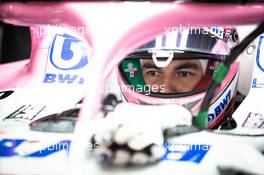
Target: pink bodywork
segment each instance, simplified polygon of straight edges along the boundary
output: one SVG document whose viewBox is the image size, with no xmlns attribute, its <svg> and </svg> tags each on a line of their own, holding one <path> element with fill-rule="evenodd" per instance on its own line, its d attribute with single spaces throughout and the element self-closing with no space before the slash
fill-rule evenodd
<svg viewBox="0 0 264 175">
<path fill-rule="evenodd" d="M 31 26 L 32 41 L 32 52 L 29 60 L 12 63 L 0 66 L 1 75 L 6 75 L 0 81 L 0 88 L 4 89 L 16 87 L 32 87 L 41 85 L 43 74 L 48 56 L 49 45 L 44 42 L 46 35 L 40 36 L 34 30 L 41 25 L 57 25 L 77 28 L 81 26 L 88 27 L 89 31 L 83 37 L 93 50 L 92 62 L 88 65 L 87 76 L 89 82 L 86 88 L 87 91 L 84 106 L 81 111 L 80 120 L 85 121 L 92 117 L 99 109 L 101 100 L 100 95 L 104 87 L 107 78 L 114 68 L 126 54 L 158 35 L 164 32 L 171 27 L 190 26 L 194 27 L 203 26 L 227 26 L 260 23 L 264 18 L 264 4 L 249 4 L 244 6 L 236 4 L 227 4 L 223 5 L 217 4 L 185 3 L 153 3 L 145 2 L 140 3 L 126 2 L 127 3 L 111 2 L 98 3 L 92 2 L 61 2 L 57 3 L 29 3 L 25 4 L 19 3 L 8 3 L 0 5 L 0 17 L 4 22 L 11 23 L 16 25 Z"/>
</svg>

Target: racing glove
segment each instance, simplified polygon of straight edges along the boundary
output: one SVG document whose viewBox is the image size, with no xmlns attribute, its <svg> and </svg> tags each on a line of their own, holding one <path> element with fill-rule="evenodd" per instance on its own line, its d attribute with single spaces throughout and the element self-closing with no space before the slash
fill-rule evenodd
<svg viewBox="0 0 264 175">
<path fill-rule="evenodd" d="M 91 137 L 91 142 L 99 146 L 98 148 L 93 150 L 93 152 L 99 161 L 104 163 L 104 165 L 114 165 L 118 166 L 131 165 L 142 165 L 154 163 L 162 157 L 165 150 L 163 145 L 165 140 L 165 136 L 172 133 L 186 131 L 186 127 L 190 127 L 192 124 L 192 115 L 190 111 L 181 106 L 173 104 L 156 106 L 144 105 L 140 105 L 128 103 L 120 103 L 115 107 L 114 111 L 108 113 L 105 118 L 100 119 L 95 128 L 95 132 Z"/>
</svg>

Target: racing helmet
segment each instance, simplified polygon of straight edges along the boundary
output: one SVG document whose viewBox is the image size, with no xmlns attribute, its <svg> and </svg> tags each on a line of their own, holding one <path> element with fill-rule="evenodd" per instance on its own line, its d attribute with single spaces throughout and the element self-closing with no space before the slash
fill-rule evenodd
<svg viewBox="0 0 264 175">
<path fill-rule="evenodd" d="M 208 86 L 211 81 L 213 76 L 218 69 L 220 63 L 224 61 L 232 48 L 238 43 L 239 39 L 235 28 L 226 28 L 214 27 L 212 28 L 201 28 L 178 30 L 168 32 L 158 36 L 153 40 L 140 47 L 126 57 L 119 65 L 117 72 L 118 83 L 124 98 L 129 102 L 140 104 L 176 104 L 184 106 L 188 109 L 196 116 L 206 93 Z M 208 112 L 208 128 L 214 128 L 219 126 L 223 118 L 230 115 L 232 111 L 236 93 L 237 85 L 239 62 L 233 62 L 226 77 L 216 91 Z"/>
</svg>

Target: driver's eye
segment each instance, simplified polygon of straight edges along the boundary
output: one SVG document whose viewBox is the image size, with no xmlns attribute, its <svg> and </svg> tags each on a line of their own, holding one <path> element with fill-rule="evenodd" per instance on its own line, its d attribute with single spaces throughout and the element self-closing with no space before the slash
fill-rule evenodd
<svg viewBox="0 0 264 175">
<path fill-rule="evenodd" d="M 147 71 L 147 73 L 146 74 L 150 76 L 156 77 L 160 75 L 160 72 L 156 71 Z"/>
<path fill-rule="evenodd" d="M 177 71 L 177 76 L 181 77 L 185 77 L 193 75 L 191 72 L 185 71 L 179 71 L 178 73 Z"/>
</svg>

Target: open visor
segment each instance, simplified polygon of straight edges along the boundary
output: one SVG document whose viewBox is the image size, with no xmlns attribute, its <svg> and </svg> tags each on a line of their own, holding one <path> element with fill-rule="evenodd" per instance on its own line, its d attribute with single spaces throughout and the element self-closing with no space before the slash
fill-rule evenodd
<svg viewBox="0 0 264 175">
<path fill-rule="evenodd" d="M 202 58 L 197 57 L 196 59 L 178 59 L 174 58 L 166 67 L 160 67 L 156 66 L 155 62 L 150 58 L 131 59 L 127 59 L 123 60 L 119 66 L 119 71 L 124 82 L 128 85 L 130 89 L 134 91 L 152 96 L 169 95 L 169 99 L 173 95 L 181 96 L 188 95 L 206 90 L 212 78 L 214 72 L 218 67 L 218 66 L 223 60 Z"/>
</svg>

